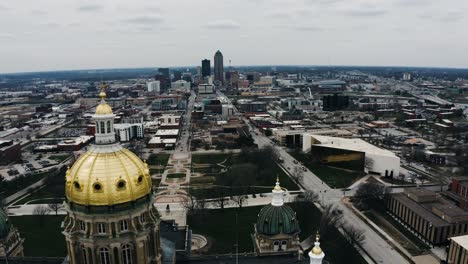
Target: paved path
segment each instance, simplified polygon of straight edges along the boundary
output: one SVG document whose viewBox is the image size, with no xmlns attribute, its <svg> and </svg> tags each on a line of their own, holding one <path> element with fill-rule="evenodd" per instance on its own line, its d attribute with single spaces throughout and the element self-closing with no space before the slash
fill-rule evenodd
<svg viewBox="0 0 468 264">
<path fill-rule="evenodd" d="M 321 204 L 332 204 L 343 211 L 343 219 L 349 224 L 365 232 L 366 239 L 362 246 L 368 254 L 378 263 L 384 263 L 393 264 L 397 263 L 402 264 L 409 262 L 397 252 L 391 246 L 341 202 L 341 198 L 344 196 L 342 191 L 339 189 L 332 189 L 319 178 L 309 170 L 304 172 L 303 187 L 307 190 L 312 190 L 318 194 L 321 202 Z M 290 168 L 290 172 L 298 165 L 293 162 L 296 160 L 283 149 L 279 147 L 275 147 L 280 155 L 284 160 L 282 166 Z M 269 139 L 257 132 L 258 136 L 253 132 L 254 141 L 261 147 L 269 145 L 275 146 Z M 355 188 L 347 192 L 348 195 L 354 193 Z"/>
</svg>

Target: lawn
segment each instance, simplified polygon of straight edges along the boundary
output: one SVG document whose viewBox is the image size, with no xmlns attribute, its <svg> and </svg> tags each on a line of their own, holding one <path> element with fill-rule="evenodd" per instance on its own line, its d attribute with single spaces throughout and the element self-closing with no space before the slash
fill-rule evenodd
<svg viewBox="0 0 468 264">
<path fill-rule="evenodd" d="M 53 216 L 11 216 L 10 219 L 12 223 L 19 231 L 22 238 L 25 238 L 24 249 L 25 256 L 46 257 L 62 257 L 66 256 L 66 246 L 65 239 L 61 232 L 61 223 L 65 216 Z"/>
<path fill-rule="evenodd" d="M 150 165 L 167 165 L 168 159 L 169 161 L 170 154 L 164 154 L 160 153 L 162 154 L 151 154 L 148 158 L 147 163 Z"/>
<path fill-rule="evenodd" d="M 194 234 L 201 234 L 207 236 L 211 241 L 211 247 L 208 254 L 226 254 L 235 252 L 236 232 L 238 236 L 239 252 L 253 252 L 253 242 L 250 235 L 254 232 L 253 226 L 257 219 L 261 206 L 247 207 L 233 209 L 226 209 L 208 210 L 203 214 L 188 217 L 188 224 L 192 229 Z M 332 263 L 365 263 L 361 256 L 352 248 L 336 229 L 332 229 L 326 236 L 322 238 L 322 248 L 326 254 L 326 259 Z M 315 234 L 316 230 L 319 226 L 320 216 L 320 211 L 313 206 L 303 206 L 303 204 L 295 204 L 291 206 L 295 209 L 300 225 L 301 231 L 300 235 L 301 241 L 311 235 Z"/>
<path fill-rule="evenodd" d="M 184 173 L 174 173 L 172 174 L 167 174 L 167 178 L 182 178 L 186 177 L 186 174 Z"/>
<path fill-rule="evenodd" d="M 344 170 L 332 167 L 326 166 L 318 166 L 313 168 L 309 168 L 312 172 L 325 182 L 326 184 L 332 188 L 345 188 L 349 186 L 361 178 L 365 174 L 362 172 L 357 172 Z"/>
<path fill-rule="evenodd" d="M 271 162 L 267 168 L 258 170 L 261 172 L 268 172 L 266 177 L 257 178 L 255 183 L 248 186 L 214 186 L 206 182 L 191 181 L 193 194 L 198 198 L 215 198 L 221 195 L 225 196 L 247 194 L 261 193 L 270 192 L 276 181 L 276 177 L 280 178 L 281 186 L 289 190 L 298 190 L 299 188 L 283 170 L 275 163 Z M 196 163 L 195 161 L 205 164 L 211 164 L 212 166 L 205 168 L 194 168 L 193 171 L 202 173 L 206 176 L 211 176 L 215 185 L 225 174 L 221 173 L 220 172 L 221 167 L 213 164 L 226 160 L 227 161 L 223 164 L 228 167 L 235 165 L 245 164 L 245 161 L 241 160 L 238 155 L 224 154 L 208 154 L 204 155 L 192 155 L 192 162 Z"/>
<path fill-rule="evenodd" d="M 348 187 L 353 183 L 365 175 L 363 171 L 357 171 L 347 170 L 329 166 L 322 164 L 313 162 L 308 158 L 306 154 L 295 152 L 291 152 L 290 155 L 303 164 L 312 172 L 332 188 L 344 188 Z"/>
<path fill-rule="evenodd" d="M 0 192 L 2 196 L 6 198 L 7 197 L 23 189 L 40 180 L 49 174 L 48 172 L 41 172 L 43 173 L 39 173 L 27 176 L 19 176 L 12 180 L 8 181 L 1 181 L 0 184 Z"/>
<path fill-rule="evenodd" d="M 217 164 L 222 162 L 228 158 L 229 157 L 233 155 L 234 154 L 230 154 L 225 153 L 221 154 L 193 154 L 192 157 L 192 163 L 201 164 Z"/>
<path fill-rule="evenodd" d="M 68 155 L 53 155 L 48 157 L 50 158 L 48 159 L 53 160 L 57 162 L 60 163 L 69 157 L 71 156 Z"/>
</svg>

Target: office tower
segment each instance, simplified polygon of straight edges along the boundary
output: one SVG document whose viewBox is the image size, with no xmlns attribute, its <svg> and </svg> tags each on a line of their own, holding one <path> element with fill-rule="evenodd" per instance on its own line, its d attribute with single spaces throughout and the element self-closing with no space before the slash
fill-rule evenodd
<svg viewBox="0 0 468 264">
<path fill-rule="evenodd" d="M 176 81 L 181 80 L 182 74 L 182 72 L 180 71 L 175 70 L 177 71 L 173 71 L 173 81 Z"/>
<path fill-rule="evenodd" d="M 211 65 L 210 60 L 206 59 L 202 60 L 202 77 L 206 77 L 211 75 Z"/>
<path fill-rule="evenodd" d="M 215 54 L 214 59 L 214 79 L 216 84 L 223 84 L 224 80 L 224 74 L 223 57 L 222 53 L 218 50 Z"/>
</svg>

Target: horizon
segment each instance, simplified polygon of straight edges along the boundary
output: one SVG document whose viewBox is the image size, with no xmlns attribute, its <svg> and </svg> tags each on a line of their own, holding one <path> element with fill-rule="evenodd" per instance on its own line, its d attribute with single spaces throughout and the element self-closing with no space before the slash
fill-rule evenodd
<svg viewBox="0 0 468 264">
<path fill-rule="evenodd" d="M 312 67 L 327 68 L 325 67 L 334 68 L 334 67 L 341 68 L 339 67 L 348 68 L 405 68 L 412 69 L 437 69 L 444 70 L 442 69 L 453 70 L 468 70 L 468 67 L 465 68 L 461 67 L 435 66 L 409 66 L 387 65 L 317 65 L 309 64 L 311 65 L 275 64 L 266 64 L 264 65 L 234 65 L 228 66 L 224 65 L 225 71 L 227 67 L 237 68 L 258 67 Z M 198 67 L 198 65 L 186 65 L 184 66 L 160 66 L 162 67 L 154 66 L 133 67 L 101 68 L 93 68 L 71 69 L 52 70 L 36 71 L 3 72 L 0 72 L 0 76 L 3 75 L 27 74 L 42 73 L 64 72 L 85 71 L 94 71 L 117 70 L 129 70 L 150 69 L 154 69 L 156 72 L 158 68 L 181 69 L 185 68 L 192 69 Z M 210 67 L 213 68 L 213 65 Z"/>
</svg>

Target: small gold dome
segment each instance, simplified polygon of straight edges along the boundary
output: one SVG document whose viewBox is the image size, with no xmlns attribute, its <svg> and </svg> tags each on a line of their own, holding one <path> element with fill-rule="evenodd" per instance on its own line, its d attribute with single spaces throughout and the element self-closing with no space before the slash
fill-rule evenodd
<svg viewBox="0 0 468 264">
<path fill-rule="evenodd" d="M 152 189 L 151 184 L 151 179 L 147 164 L 130 151 L 119 147 L 116 151 L 105 153 L 96 152 L 92 149 L 81 156 L 67 172 L 65 192 L 67 199 L 71 202 L 83 205 L 87 205 L 102 206 L 119 204 L 134 201 L 151 193 Z"/>
<path fill-rule="evenodd" d="M 315 245 L 312 249 L 311 252 L 316 255 L 321 255 L 323 251 L 322 250 L 320 247 L 320 241 L 319 243 L 320 237 L 320 236 L 317 230 L 316 238 Z"/>
<path fill-rule="evenodd" d="M 314 246 L 312 249 L 312 253 L 316 255 L 318 255 L 322 254 L 322 249 L 318 246 Z"/>
<path fill-rule="evenodd" d="M 112 108 L 106 103 L 105 102 L 101 102 L 96 108 L 96 112 L 95 113 L 99 115 L 112 114 Z"/>
</svg>

